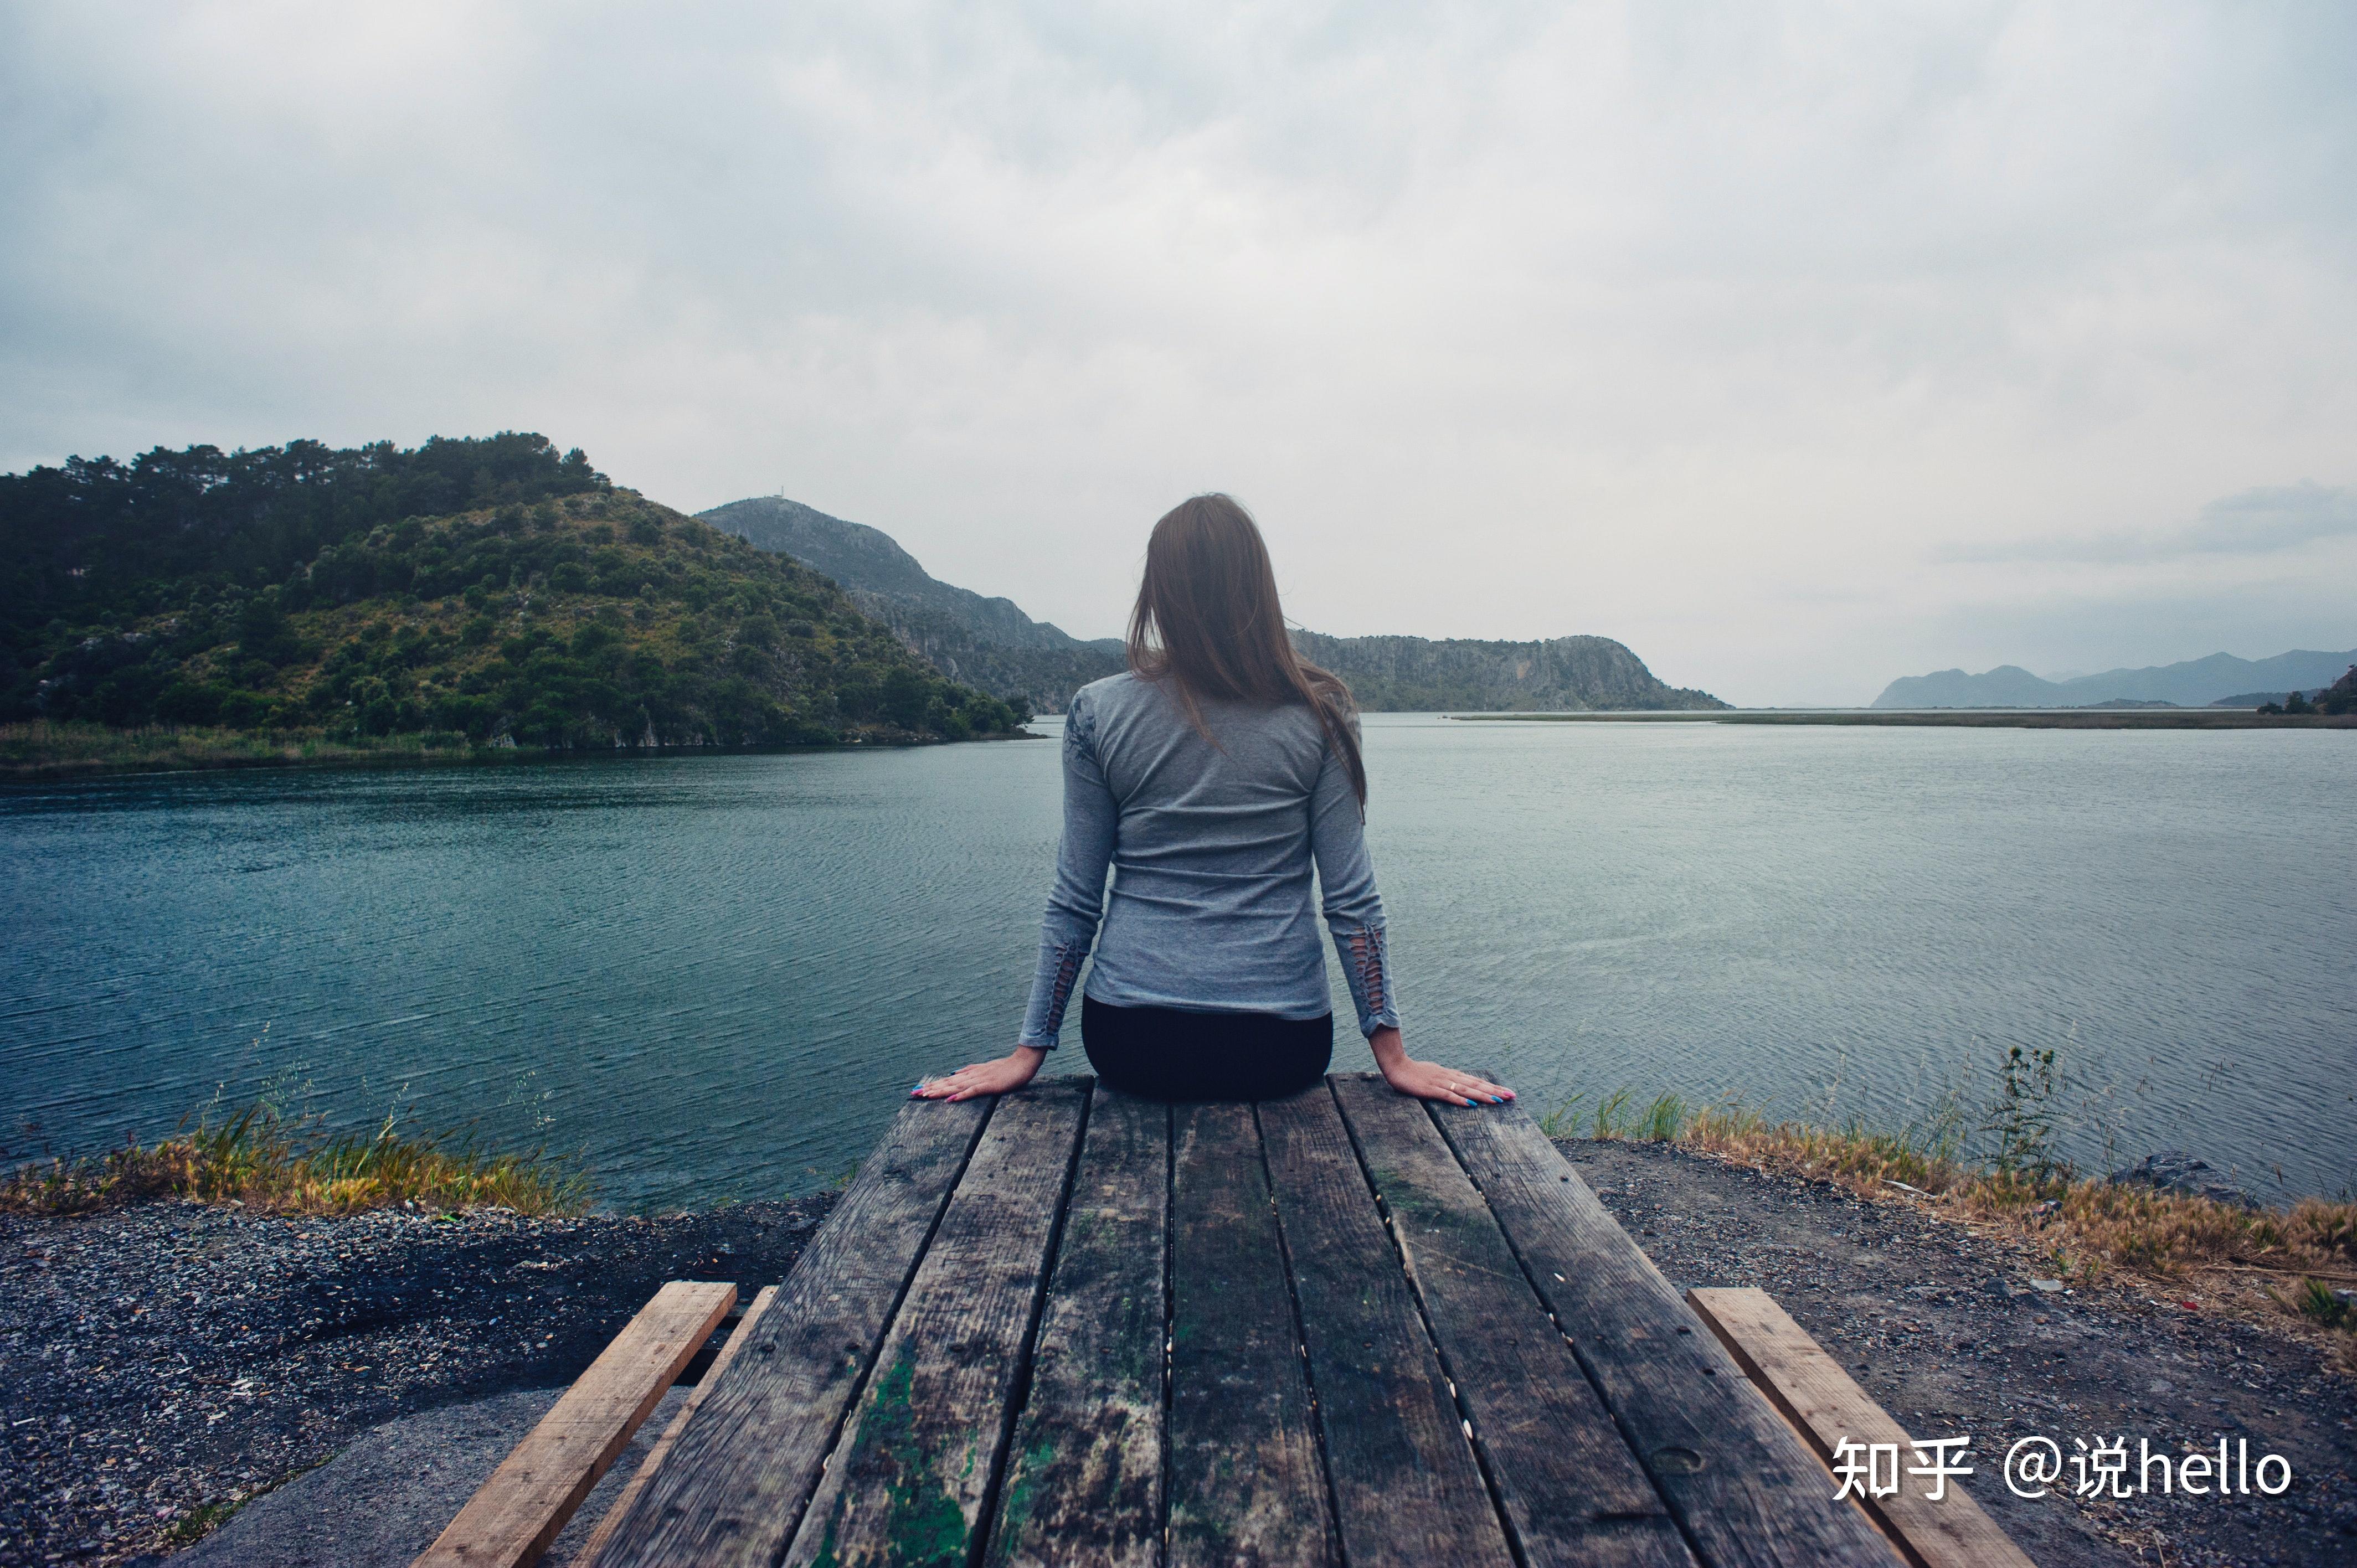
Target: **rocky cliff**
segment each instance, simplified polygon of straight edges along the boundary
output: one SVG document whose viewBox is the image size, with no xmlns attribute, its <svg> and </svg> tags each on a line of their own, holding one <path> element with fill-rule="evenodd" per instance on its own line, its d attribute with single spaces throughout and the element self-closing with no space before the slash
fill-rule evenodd
<svg viewBox="0 0 2357 1568">
<path fill-rule="evenodd" d="M 1668 686 L 1623 644 L 1602 637 L 1577 636 L 1525 642 L 1382 636 L 1342 639 L 1304 631 L 1293 634 L 1301 654 L 1341 677 L 1368 711 L 1699 711 L 1726 709 L 1730 705 L 1702 691 Z"/>
</svg>

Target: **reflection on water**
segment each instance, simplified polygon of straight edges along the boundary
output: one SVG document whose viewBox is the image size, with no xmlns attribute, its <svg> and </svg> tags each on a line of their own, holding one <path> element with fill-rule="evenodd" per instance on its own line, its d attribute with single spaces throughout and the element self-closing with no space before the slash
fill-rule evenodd
<svg viewBox="0 0 2357 1568">
<path fill-rule="evenodd" d="M 0 1125 L 15 1153 L 155 1134 L 221 1088 L 234 1100 L 276 1078 L 351 1121 L 407 1106 L 431 1124 L 472 1120 L 494 1136 L 585 1150 L 610 1201 L 651 1207 L 820 1186 L 860 1158 L 919 1073 L 1004 1050 L 1017 1027 L 1057 830 L 1057 747 L 1015 743 L 894 751 L 114 780 L 0 793 L 0 864 L 9 892 L 0 979 Z M 1901 1119 L 2017 1042 L 2061 1046 L 2126 1154 L 2182 1144 L 2261 1187 L 2334 1191 L 2357 1174 L 2357 857 L 2345 834 L 2357 737 L 2334 733 L 2051 732 L 1481 724 L 1383 714 L 1368 719 L 1372 832 L 1415 1049 L 1494 1067 L 1535 1103 L 1620 1084 Z"/>
</svg>

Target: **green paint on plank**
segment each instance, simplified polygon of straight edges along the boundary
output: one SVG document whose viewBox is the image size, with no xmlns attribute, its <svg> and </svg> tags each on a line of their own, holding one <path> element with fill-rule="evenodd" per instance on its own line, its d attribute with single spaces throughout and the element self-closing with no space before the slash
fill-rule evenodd
<svg viewBox="0 0 2357 1568">
<path fill-rule="evenodd" d="M 1053 1443 L 1043 1438 L 1015 1458 L 1006 1493 L 993 1561 L 1002 1563 L 1020 1541 L 1037 1503 L 1038 1478 L 1056 1458 Z"/>
<path fill-rule="evenodd" d="M 969 1527 L 963 1509 L 943 1485 L 918 1436 L 913 1399 L 914 1351 L 905 1344 L 889 1369 L 877 1383 L 813 1568 L 837 1568 L 848 1562 L 878 1561 L 909 1568 L 955 1568 L 968 1558 Z M 855 1489 L 873 1489 L 879 1481 L 885 1512 L 881 1553 L 857 1548 L 847 1559 L 837 1545 L 837 1534 Z"/>
</svg>

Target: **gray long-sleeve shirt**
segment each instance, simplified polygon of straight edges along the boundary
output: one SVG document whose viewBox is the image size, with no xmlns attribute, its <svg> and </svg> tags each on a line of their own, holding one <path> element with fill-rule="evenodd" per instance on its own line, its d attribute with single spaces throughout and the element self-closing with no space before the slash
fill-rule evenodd
<svg viewBox="0 0 2357 1568">
<path fill-rule="evenodd" d="M 1308 707 L 1203 703 L 1202 718 L 1218 744 L 1205 738 L 1163 685 L 1124 673 L 1082 687 L 1068 707 L 1063 748 L 1065 823 L 1021 1045 L 1054 1048 L 1081 965 L 1096 948 L 1085 993 L 1103 1004 L 1315 1018 L 1330 1011 L 1329 985 L 1310 896 L 1315 867 L 1325 914 L 1365 1035 L 1399 1022 L 1385 954 L 1384 918 L 1348 772 Z"/>
</svg>

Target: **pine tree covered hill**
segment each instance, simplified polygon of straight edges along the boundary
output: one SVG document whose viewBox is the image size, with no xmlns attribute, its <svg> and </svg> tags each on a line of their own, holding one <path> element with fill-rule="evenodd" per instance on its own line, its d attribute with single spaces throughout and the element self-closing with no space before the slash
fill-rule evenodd
<svg viewBox="0 0 2357 1568">
<path fill-rule="evenodd" d="M 538 435 L 505 434 L 484 439 L 334 450 L 309 442 L 226 456 L 210 447 L 155 451 L 126 466 L 102 459 L 0 478 L 0 718 L 204 726 L 344 739 L 416 735 L 432 743 L 576 746 L 812 744 L 856 739 L 959 739 L 1013 731 L 1024 717 L 998 700 L 942 678 L 819 574 L 609 484 L 577 449 L 562 456 Z"/>
</svg>

